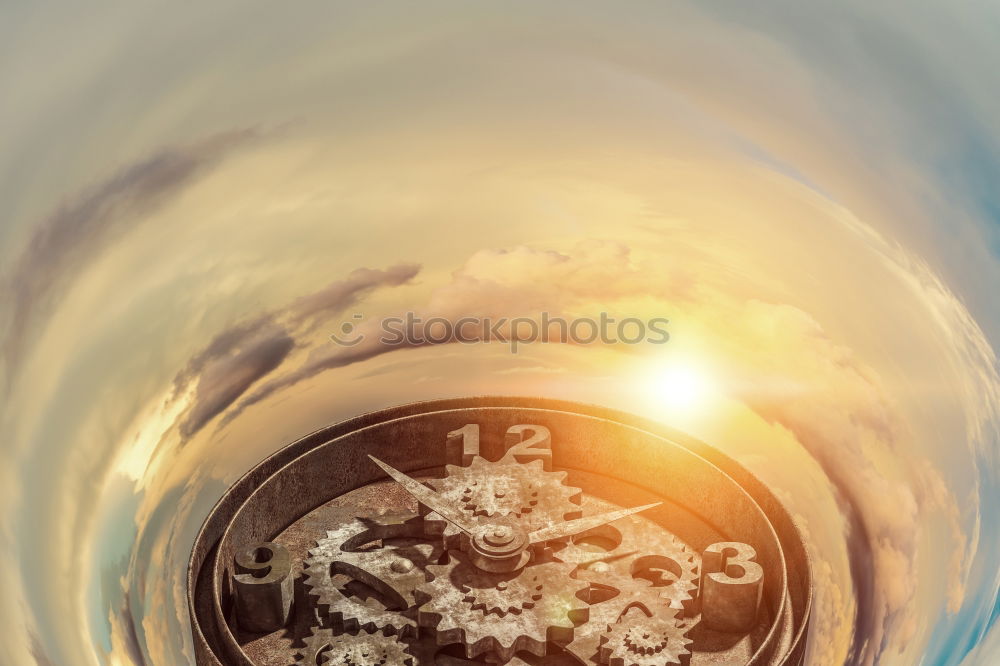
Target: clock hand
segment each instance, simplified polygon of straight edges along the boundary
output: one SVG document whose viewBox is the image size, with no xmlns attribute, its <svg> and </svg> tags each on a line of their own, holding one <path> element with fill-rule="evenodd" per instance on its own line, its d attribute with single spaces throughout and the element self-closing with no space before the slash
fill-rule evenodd
<svg viewBox="0 0 1000 666">
<path fill-rule="evenodd" d="M 528 535 L 528 544 L 535 544 L 569 537 L 659 505 L 663 502 L 657 502 L 652 504 L 575 519 L 564 523 L 555 524 L 535 531 Z"/>
<path fill-rule="evenodd" d="M 373 456 L 367 456 L 374 462 L 388 475 L 398 483 L 407 492 L 421 503 L 464 532 L 471 533 L 473 529 L 465 524 L 465 517 L 461 512 L 450 505 L 437 493 L 416 480 L 391 467 Z"/>
</svg>

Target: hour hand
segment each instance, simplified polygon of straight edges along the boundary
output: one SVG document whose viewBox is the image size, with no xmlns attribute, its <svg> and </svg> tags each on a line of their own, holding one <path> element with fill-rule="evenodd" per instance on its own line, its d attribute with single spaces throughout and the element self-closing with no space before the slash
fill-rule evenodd
<svg viewBox="0 0 1000 666">
<path fill-rule="evenodd" d="M 529 544 L 537 544 L 553 540 L 567 538 L 586 531 L 662 504 L 662 501 L 650 504 L 571 520 L 563 523 L 559 523 L 534 531 L 528 535 Z"/>
<path fill-rule="evenodd" d="M 465 523 L 466 519 L 464 514 L 448 503 L 437 493 L 421 483 L 372 456 L 367 456 L 407 492 L 430 510 L 438 514 L 447 521 L 464 532 L 471 533 L 473 529 Z"/>
</svg>

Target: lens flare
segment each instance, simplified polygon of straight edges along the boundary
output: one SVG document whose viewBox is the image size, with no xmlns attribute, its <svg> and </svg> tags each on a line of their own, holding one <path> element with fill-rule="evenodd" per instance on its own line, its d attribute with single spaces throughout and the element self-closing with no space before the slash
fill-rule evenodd
<svg viewBox="0 0 1000 666">
<path fill-rule="evenodd" d="M 649 371 L 646 385 L 649 399 L 657 408 L 681 412 L 703 412 L 708 407 L 717 391 L 716 385 L 708 370 L 703 365 L 688 359 L 672 359 L 654 367 Z"/>
</svg>

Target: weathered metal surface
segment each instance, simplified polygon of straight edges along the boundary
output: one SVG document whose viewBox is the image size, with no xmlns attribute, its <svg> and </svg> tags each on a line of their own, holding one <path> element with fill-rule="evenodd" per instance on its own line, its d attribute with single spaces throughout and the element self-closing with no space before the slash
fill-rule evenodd
<svg viewBox="0 0 1000 666">
<path fill-rule="evenodd" d="M 234 557 L 235 571 L 233 578 L 236 613 L 241 629 L 252 632 L 267 632 L 279 630 L 288 623 L 293 599 L 293 580 L 291 576 L 291 561 L 287 549 L 279 544 L 267 542 L 246 545 Z"/>
<path fill-rule="evenodd" d="M 704 551 L 702 560 L 703 572 L 701 586 L 702 618 L 706 625 L 719 631 L 734 633 L 745 633 L 755 625 L 762 594 L 764 574 L 763 568 L 756 562 L 756 552 L 750 545 L 733 542 L 712 544 Z"/>
<path fill-rule="evenodd" d="M 304 640 L 305 645 L 299 653 L 299 662 L 311 666 L 412 666 L 422 659 L 427 660 L 427 651 L 418 644 L 402 640 L 397 637 L 363 631 L 356 633 L 339 632 L 329 628 L 316 628 L 314 632 Z"/>
<path fill-rule="evenodd" d="M 572 640 L 575 624 L 586 621 L 589 604 L 575 595 L 589 588 L 588 583 L 572 578 L 573 566 L 554 561 L 530 565 L 515 573 L 494 573 L 483 571 L 461 552 L 455 552 L 447 564 L 429 567 L 433 578 L 420 589 L 423 603 L 419 611 L 420 625 L 434 631 L 439 645 L 461 644 L 468 659 L 487 655 L 500 663 L 507 663 L 520 651 L 543 657 L 550 654 L 550 644 L 565 645 Z"/>
<path fill-rule="evenodd" d="M 660 530 L 651 534 L 646 521 L 635 516 L 614 526 L 600 527 L 576 537 L 573 543 L 554 553 L 555 557 L 577 565 L 576 577 L 588 581 L 591 585 L 588 596 L 591 607 L 588 622 L 577 629 L 573 642 L 566 648 L 583 663 L 592 663 L 607 656 L 603 647 L 609 637 L 610 628 L 617 624 L 633 609 L 648 617 L 659 617 L 675 626 L 682 624 L 686 633 L 699 623 L 692 611 L 697 585 L 700 556 L 673 535 Z"/>
<path fill-rule="evenodd" d="M 531 531 L 581 515 L 579 507 L 582 490 L 565 485 L 566 472 L 545 471 L 542 460 L 519 462 L 511 454 L 495 463 L 491 463 L 478 456 L 473 457 L 468 466 L 447 465 L 445 477 L 428 482 L 447 504 L 458 508 L 470 522 L 476 522 L 479 517 L 514 517 Z M 449 529 L 443 517 L 433 512 L 426 517 L 432 529 L 440 529 L 447 539 L 457 534 L 457 530 Z"/>
<path fill-rule="evenodd" d="M 422 538 L 424 534 L 419 517 L 411 513 L 394 513 L 383 516 L 359 518 L 328 532 L 310 552 L 306 562 L 304 584 L 316 601 L 318 611 L 330 623 L 349 631 L 383 632 L 405 636 L 417 635 L 413 614 L 402 613 L 414 605 L 414 590 L 425 582 L 427 566 L 438 560 L 442 553 L 441 547 Z M 338 577 L 354 583 L 353 597 L 350 588 L 342 590 L 337 581 Z M 357 603 L 362 593 L 370 594 L 371 603 Z M 367 547 L 373 543 L 387 544 L 377 548 Z"/>
<path fill-rule="evenodd" d="M 639 608 L 632 608 L 613 624 L 602 637 L 600 648 L 600 662 L 612 666 L 670 666 L 690 663 L 692 640 L 686 637 L 687 627 L 673 617 L 655 614 L 648 615 Z"/>
<path fill-rule="evenodd" d="M 192 555 L 190 598 L 199 664 L 288 664 L 296 654 L 305 663 L 404 663 L 379 652 L 400 647 L 415 666 L 452 663 L 569 664 L 801 664 L 811 596 L 808 564 L 794 525 L 768 490 L 736 464 L 705 445 L 651 424 L 606 410 L 545 400 L 493 398 L 423 403 L 369 415 L 323 430 L 273 455 L 233 486 L 206 522 Z M 265 634 L 248 632 L 237 618 L 234 557 L 241 549 L 262 540 L 283 544 L 290 554 L 296 608 L 285 628 Z M 752 544 L 762 573 L 753 620 L 736 633 L 721 631 L 716 604 L 731 605 L 733 592 L 699 594 L 701 554 L 705 549 L 712 573 L 741 580 L 744 574 L 723 562 L 715 572 L 715 551 L 732 561 L 731 543 Z M 417 516 L 418 504 L 365 455 L 372 455 L 455 500 L 463 520 L 475 517 L 474 535 L 460 531 L 458 542 L 444 538 L 440 515 Z M 562 540 L 523 548 L 529 560 L 511 572 L 482 571 L 477 551 L 509 548 L 517 536 L 549 528 Z M 656 502 L 661 506 L 585 532 L 563 527 L 580 514 L 590 516 Z M 557 612 L 537 613 L 545 598 L 521 593 L 540 567 L 549 567 L 542 589 L 563 591 Z M 478 456 L 497 473 L 468 494 L 471 466 Z M 325 643 L 309 656 L 302 650 L 336 638 L 347 656 L 333 658 Z M 503 461 L 517 466 L 512 475 L 498 473 Z M 448 487 L 446 471 L 464 478 Z M 545 501 L 529 499 L 535 491 L 545 492 Z M 748 609 L 746 592 L 735 605 Z"/>
</svg>

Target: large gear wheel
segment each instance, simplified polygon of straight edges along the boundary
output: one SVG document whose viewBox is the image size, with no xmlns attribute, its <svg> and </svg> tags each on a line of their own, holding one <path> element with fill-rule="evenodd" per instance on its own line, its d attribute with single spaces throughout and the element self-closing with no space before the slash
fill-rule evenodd
<svg viewBox="0 0 1000 666">
<path fill-rule="evenodd" d="M 316 597 L 320 616 L 327 624 L 349 631 L 383 632 L 408 636 L 416 634 L 415 612 L 406 613 L 415 606 L 413 591 L 426 580 L 426 566 L 441 556 L 440 546 L 423 538 L 422 523 L 415 514 L 391 514 L 374 518 L 359 518 L 327 533 L 310 552 L 305 561 L 305 585 L 311 594 Z"/>
<path fill-rule="evenodd" d="M 474 457 L 468 467 L 446 465 L 446 477 L 427 481 L 446 503 L 461 509 L 473 522 L 481 518 L 514 518 L 529 531 L 581 515 L 580 504 L 582 493 L 581 489 L 565 485 L 566 472 L 545 471 L 541 459 L 524 463 L 518 462 L 513 455 L 507 455 L 495 463 L 478 456 Z M 459 532 L 434 511 L 424 516 L 428 532 L 444 535 L 446 543 L 453 548 Z"/>
<path fill-rule="evenodd" d="M 672 622 L 678 618 L 679 614 L 648 581 L 625 578 L 618 575 L 605 576 L 601 575 L 602 583 L 594 583 L 590 577 L 580 577 L 584 580 L 591 579 L 591 584 L 583 596 L 591 605 L 589 609 L 589 621 L 575 631 L 573 642 L 567 646 L 567 650 L 586 662 L 594 657 L 608 627 L 615 625 L 631 612 L 638 611 L 645 615 L 667 618 Z M 694 626 L 692 622 L 687 628 Z"/>
<path fill-rule="evenodd" d="M 617 623 L 610 625 L 602 637 L 599 654 L 601 663 L 610 666 L 677 666 L 688 663 L 690 659 L 689 645 L 693 642 L 684 635 L 691 627 L 680 625 L 675 618 L 658 614 L 647 617 L 640 608 L 632 608 Z"/>
<path fill-rule="evenodd" d="M 564 645 L 571 642 L 575 626 L 587 618 L 587 603 L 578 597 L 589 587 L 588 583 L 571 578 L 574 566 L 559 562 L 549 562 L 530 566 L 515 574 L 497 574 L 485 572 L 474 567 L 463 553 L 452 552 L 448 564 L 428 566 L 433 579 L 418 589 L 418 599 L 424 600 L 418 616 L 421 627 L 436 628 L 438 645 L 461 643 L 469 659 L 488 654 L 501 663 L 508 663 L 519 650 L 545 657 L 549 641 Z"/>
<path fill-rule="evenodd" d="M 408 646 L 396 637 L 377 633 L 360 632 L 356 634 L 343 633 L 339 634 L 328 628 L 315 628 L 312 634 L 304 639 L 305 645 L 299 652 L 297 663 L 306 666 L 411 666 L 417 663 L 413 655 L 408 653 Z"/>
<path fill-rule="evenodd" d="M 642 539 L 641 523 L 636 523 L 622 531 L 606 526 L 596 533 L 607 541 L 616 542 L 614 547 L 598 552 L 586 546 L 588 534 L 579 535 L 575 540 L 555 553 L 556 558 L 576 566 L 575 577 L 591 584 L 584 597 L 590 604 L 588 623 L 575 632 L 574 640 L 566 649 L 585 661 L 594 657 L 608 627 L 617 625 L 626 614 L 638 611 L 645 617 L 661 618 L 672 623 L 681 615 L 693 615 L 694 593 L 697 589 L 700 564 L 694 552 L 672 535 L 652 543 Z M 690 617 L 685 620 L 685 631 L 692 629 L 698 618 Z M 647 548 L 657 548 L 652 554 Z"/>
<path fill-rule="evenodd" d="M 586 540 L 587 534 L 580 535 L 572 542 L 554 554 L 559 560 L 578 565 L 578 577 L 604 585 L 621 585 L 634 590 L 631 580 L 647 581 L 639 586 L 658 598 L 666 600 L 670 608 L 679 611 L 691 611 L 700 575 L 700 562 L 695 552 L 672 535 L 658 539 L 654 545 L 642 539 L 643 529 L 613 530 L 621 540 L 613 550 L 598 553 L 579 544 Z M 638 518 L 632 517 L 632 522 L 639 522 Z"/>
</svg>

